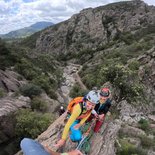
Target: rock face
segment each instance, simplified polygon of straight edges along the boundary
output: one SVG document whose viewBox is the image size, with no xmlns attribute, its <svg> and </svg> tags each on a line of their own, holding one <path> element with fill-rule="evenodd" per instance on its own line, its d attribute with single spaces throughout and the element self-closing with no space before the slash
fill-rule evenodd
<svg viewBox="0 0 155 155">
<path fill-rule="evenodd" d="M 56 55 L 61 54 L 79 52 L 79 50 L 86 48 L 95 48 L 99 46 L 99 45 L 103 45 L 107 43 L 117 37 L 123 32 L 128 32 L 135 33 L 142 29 L 155 24 L 155 7 L 149 6 L 143 2 L 139 0 L 132 1 L 115 3 L 111 5 L 102 6 L 94 9 L 90 8 L 82 10 L 79 14 L 73 15 L 69 20 L 65 21 L 43 31 L 39 39 L 37 40 L 36 45 L 37 51 L 44 52 L 51 52 Z"/>
<path fill-rule="evenodd" d="M 78 14 L 72 16 L 69 20 L 65 21 L 43 31 L 40 37 L 37 41 L 36 50 L 40 52 L 51 52 L 56 55 L 78 52 L 79 49 L 90 48 L 96 48 L 96 46 L 102 45 L 107 43 L 111 40 L 115 39 L 120 33 L 129 32 L 135 34 L 141 31 L 146 28 L 155 24 L 155 7 L 146 5 L 146 4 L 139 0 L 132 1 L 115 3 L 111 5 L 104 6 L 93 9 L 92 8 L 86 9 L 82 11 Z M 129 104 L 126 100 L 122 99 L 122 101 L 117 100 L 113 102 L 118 104 L 114 108 L 119 113 L 117 117 L 106 121 L 99 133 L 95 134 L 91 137 L 91 148 L 90 155 L 116 155 L 116 150 L 115 145 L 117 142 L 121 149 L 121 145 L 119 142 L 119 132 L 121 129 L 122 133 L 121 133 L 126 139 L 126 135 L 130 135 L 129 139 L 133 145 L 140 146 L 140 138 L 135 136 L 146 135 L 144 130 L 141 130 L 138 123 L 141 119 L 151 120 L 152 122 L 150 127 L 154 128 L 155 125 L 154 120 L 154 116 L 152 116 L 152 112 L 155 111 L 155 67 L 155 48 L 152 48 L 151 50 L 135 59 L 140 62 L 139 77 L 145 89 L 147 101 L 151 101 L 147 104 L 144 103 L 146 101 L 140 101 L 141 103 L 137 106 L 133 104 Z M 60 139 L 64 126 L 64 120 L 65 114 L 61 115 L 54 123 L 50 125 L 48 129 L 38 137 L 39 142 L 50 147 L 50 148 L 55 149 L 53 146 Z M 69 98 L 69 91 L 76 81 L 74 79 L 72 70 L 73 66 L 68 65 L 64 70 L 64 75 L 65 79 L 60 90 L 60 94 L 58 98 L 60 103 L 68 102 Z M 74 149 L 76 148 L 76 144 L 71 142 L 68 138 L 66 145 L 62 151 L 63 152 Z M 148 155 L 153 155 L 154 153 L 151 149 L 148 151 Z M 92 62 L 93 63 L 99 60 L 95 57 Z M 119 92 L 114 92 L 115 96 L 119 96 Z M 76 73 L 77 68 L 75 68 Z"/>
<path fill-rule="evenodd" d="M 23 81 L 16 80 L 20 77 L 20 75 L 10 70 L 4 70 L 6 71 L 0 70 L 0 88 L 7 92 L 13 92 L 17 91 L 20 86 L 26 83 Z"/>
<path fill-rule="evenodd" d="M 0 100 L 0 123 L 1 121 L 0 126 L 0 144 L 7 141 L 13 137 L 15 136 L 14 127 L 15 122 L 14 115 L 15 117 L 14 113 L 21 108 L 30 108 L 30 99 L 27 97 L 21 96 L 17 98 L 7 97 L 6 97 Z"/>
<path fill-rule="evenodd" d="M 138 120 L 142 118 L 146 118 L 147 119 L 147 115 L 145 115 L 142 110 L 142 112 L 138 112 L 138 109 L 131 107 L 130 106 L 127 102 L 128 101 L 121 101 L 123 102 L 118 104 L 123 105 L 118 108 L 119 112 L 120 110 L 120 115 L 118 119 L 113 119 L 112 115 L 111 117 L 107 116 L 107 118 L 104 123 L 99 133 L 94 133 L 91 138 L 90 141 L 90 150 L 89 155 L 116 155 L 116 148 L 115 146 L 117 142 L 120 148 L 121 146 L 120 142 L 119 144 L 119 140 L 118 136 L 120 130 L 122 134 L 131 136 L 128 138 L 130 142 L 138 147 L 141 143 L 138 137 L 142 136 L 142 135 L 146 136 L 146 133 L 142 130 L 138 128 L 136 124 L 137 124 Z M 50 125 L 48 129 L 37 138 L 38 141 L 44 145 L 46 145 L 50 148 L 56 151 L 65 152 L 75 149 L 77 147 L 77 143 L 75 143 L 71 142 L 69 138 L 67 139 L 66 144 L 61 150 L 57 150 L 54 146 L 54 145 L 61 137 L 62 132 L 65 124 L 64 125 L 64 120 L 66 113 L 60 117 L 52 124 Z M 154 152 L 150 150 L 148 150 L 148 155 L 153 154 L 154 154 Z M 150 115 L 148 117 L 149 118 L 154 120 L 154 116 Z"/>
<path fill-rule="evenodd" d="M 95 133 L 91 139 L 91 146 L 90 155 L 114 155 L 115 150 L 114 149 L 114 143 L 117 136 L 117 133 L 121 126 L 121 122 L 117 120 L 114 121 L 110 120 L 111 121 L 106 121 L 105 124 L 100 132 L 96 134 Z M 56 150 L 57 149 L 53 147 L 54 145 L 61 136 L 62 130 L 63 132 L 64 125 L 63 121 L 66 114 L 64 114 L 56 120 L 47 130 L 38 137 L 38 141 L 42 143 L 43 145 L 47 145 L 51 148 Z M 65 152 L 76 148 L 77 144 L 70 141 L 70 139 L 68 139 L 65 146 L 61 151 Z"/>
<path fill-rule="evenodd" d="M 13 118 L 15 117 L 14 113 L 21 108 L 30 108 L 30 99 L 27 97 L 22 96 L 16 97 L 13 94 L 13 92 L 16 92 L 19 88 L 21 86 L 26 83 L 26 80 L 18 80 L 21 76 L 17 73 L 13 72 L 15 71 L 8 70 L 2 71 L 4 70 L 0 70 L 0 89 L 5 95 L 0 100 L 0 139 L 0 144 L 5 142 L 9 140 L 13 137 L 15 136 L 14 127 L 15 123 L 15 119 Z"/>
<path fill-rule="evenodd" d="M 140 146 L 141 148 L 141 142 L 139 138 L 138 137 L 147 135 L 144 130 L 138 128 L 138 124 L 139 120 L 144 119 L 152 121 L 151 128 L 154 128 L 154 115 L 150 115 L 149 113 L 153 112 L 155 107 L 150 105 L 145 105 L 141 104 L 141 106 L 136 106 L 129 104 L 126 100 L 122 100 L 122 101 L 116 104 L 116 101 L 114 101 L 115 110 L 119 111 L 119 115 L 117 119 L 113 119 L 113 117 L 110 117 L 112 118 L 106 120 L 99 133 L 95 134 L 92 136 L 90 141 L 91 147 L 89 155 L 116 155 L 116 146 L 115 148 L 116 142 L 121 147 L 118 136 L 119 135 L 119 131 L 121 131 L 121 134 L 126 135 L 130 135 L 128 138 L 129 142 L 134 145 L 138 147 Z M 60 139 L 64 126 L 64 120 L 65 114 L 59 118 L 43 133 L 38 137 L 38 141 L 42 143 L 43 145 L 47 145 L 54 150 L 56 150 L 56 148 L 54 148 L 54 144 Z M 141 61 L 142 65 L 142 70 L 139 70 L 139 76 L 143 78 L 142 79 L 145 84 L 149 84 L 144 82 L 148 82 L 148 81 L 144 79 L 149 75 L 149 77 L 153 75 L 154 67 L 154 49 L 153 47 L 146 55 L 142 56 L 136 60 Z M 61 151 L 61 152 L 65 152 L 76 148 L 77 144 L 72 142 L 68 139 L 65 146 Z M 144 72 L 145 72 L 144 66 L 150 65 L 149 66 L 150 70 L 148 75 L 147 76 Z M 153 155 L 155 153 L 150 149 L 147 154 L 149 155 Z M 153 87 L 151 83 L 149 83 L 150 87 L 153 92 L 152 86 Z M 154 98 L 153 101 L 154 95 L 151 99 L 153 103 L 154 102 Z M 153 78 L 152 81 L 153 83 Z"/>
<path fill-rule="evenodd" d="M 145 86 L 145 89 L 147 98 L 150 102 L 149 104 L 151 105 L 154 110 L 155 110 L 153 107 L 155 104 L 155 47 L 154 47 L 148 51 L 147 52 L 145 55 L 139 56 L 139 58 L 137 60 L 142 64 L 139 69 L 139 76 L 141 80 Z"/>
</svg>

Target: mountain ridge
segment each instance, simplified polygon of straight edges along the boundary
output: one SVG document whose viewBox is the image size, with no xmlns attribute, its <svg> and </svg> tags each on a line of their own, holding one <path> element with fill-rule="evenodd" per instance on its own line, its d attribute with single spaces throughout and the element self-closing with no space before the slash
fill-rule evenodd
<svg viewBox="0 0 155 155">
<path fill-rule="evenodd" d="M 43 51 L 48 53 L 51 50 L 53 54 L 66 53 L 75 53 L 81 50 L 79 49 L 95 48 L 107 44 L 110 40 L 114 40 L 117 36 L 118 38 L 122 33 L 129 32 L 134 33 L 138 32 L 142 28 L 144 28 L 150 24 L 155 24 L 155 8 L 146 4 L 142 1 L 128 1 L 126 2 L 120 2 L 103 6 L 98 7 L 93 9 L 91 8 L 85 9 L 74 15 L 69 19 L 43 31 L 38 39 L 37 38 L 36 44 L 37 50 L 41 52 Z"/>
<path fill-rule="evenodd" d="M 41 21 L 42 22 L 38 22 L 29 26 L 30 27 L 25 27 L 14 31 L 8 32 L 10 33 L 0 35 L 0 37 L 5 39 L 12 38 L 21 38 L 29 36 L 36 32 L 37 32 L 50 26 L 54 25 L 55 24 L 51 22 Z"/>
</svg>

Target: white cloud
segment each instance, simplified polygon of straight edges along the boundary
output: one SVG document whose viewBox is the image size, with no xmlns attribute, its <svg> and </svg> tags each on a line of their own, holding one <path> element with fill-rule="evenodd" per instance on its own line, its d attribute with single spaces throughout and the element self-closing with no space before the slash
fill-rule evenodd
<svg viewBox="0 0 155 155">
<path fill-rule="evenodd" d="M 50 21 L 56 23 L 67 19 L 74 14 L 78 12 L 84 8 L 93 7 L 95 7 L 118 1 L 122 1 L 120 0 L 0 0 L 0 24 L 1 28 L 0 30 L 0 34 L 7 33 L 10 31 L 25 27 L 39 21 Z M 153 2 L 155 6 L 155 1 L 153 0 L 144 0 L 149 4 L 153 4 Z"/>
</svg>

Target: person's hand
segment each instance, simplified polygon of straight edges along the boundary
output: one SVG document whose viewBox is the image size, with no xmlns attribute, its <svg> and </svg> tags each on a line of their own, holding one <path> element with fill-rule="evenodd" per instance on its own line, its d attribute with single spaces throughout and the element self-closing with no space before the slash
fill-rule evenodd
<svg viewBox="0 0 155 155">
<path fill-rule="evenodd" d="M 99 116 L 96 112 L 94 115 L 96 119 L 99 119 Z"/>
<path fill-rule="evenodd" d="M 58 144 L 53 145 L 58 148 L 59 148 L 63 146 L 64 145 L 66 141 L 62 139 L 61 139 L 56 143 Z"/>
<path fill-rule="evenodd" d="M 78 130 L 81 126 L 81 124 L 79 123 L 75 125 L 74 128 L 74 129 Z"/>
<path fill-rule="evenodd" d="M 105 114 L 101 114 L 100 116 L 99 114 L 99 120 L 102 121 L 104 120 Z"/>
<path fill-rule="evenodd" d="M 68 155 L 84 155 L 78 150 L 74 150 L 70 152 L 68 152 Z"/>
<path fill-rule="evenodd" d="M 50 155 L 55 154 L 56 155 L 56 152 L 52 151 L 49 147 L 50 146 L 44 145 L 43 146 L 44 148 Z"/>
<path fill-rule="evenodd" d="M 109 116 L 111 115 L 111 112 L 108 111 L 106 115 Z"/>
</svg>

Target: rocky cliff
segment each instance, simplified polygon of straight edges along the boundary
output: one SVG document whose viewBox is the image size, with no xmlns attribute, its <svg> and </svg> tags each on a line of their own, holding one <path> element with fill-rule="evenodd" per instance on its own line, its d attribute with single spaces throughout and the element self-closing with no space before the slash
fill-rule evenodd
<svg viewBox="0 0 155 155">
<path fill-rule="evenodd" d="M 57 55 L 59 54 L 72 53 L 78 52 L 82 49 L 89 48 L 96 48 L 105 44 L 119 37 L 121 33 L 130 32 L 134 34 L 146 28 L 155 24 L 155 7 L 149 6 L 142 1 L 138 0 L 133 1 L 121 2 L 99 7 L 94 9 L 90 8 L 82 10 L 79 14 L 75 14 L 68 20 L 64 22 L 58 24 L 42 32 L 36 43 L 36 47 L 38 52 L 49 52 Z"/>
<path fill-rule="evenodd" d="M 5 70 L 7 71 L 0 70 L 0 83 L 1 97 L 2 97 L 0 100 L 0 123 L 1 121 L 0 128 L 0 143 L 3 143 L 14 137 L 15 135 L 14 129 L 15 121 L 14 116 L 15 118 L 15 112 L 20 109 L 23 108 L 30 108 L 30 100 L 28 97 L 20 96 L 16 96 L 12 93 L 15 93 L 19 88 L 21 86 L 26 83 L 26 80 L 18 80 L 19 76 L 20 78 L 21 76 L 15 72 L 10 70 Z"/>
<path fill-rule="evenodd" d="M 22 108 L 30 108 L 30 99 L 27 97 L 21 96 L 16 98 L 9 96 L 11 97 L 4 97 L 4 98 L 0 100 L 0 123 L 1 121 L 0 128 L 0 144 L 6 142 L 12 138 L 14 138 L 15 134 L 15 126 L 14 128 L 15 122 L 15 115 L 16 111 L 17 111 Z"/>
<path fill-rule="evenodd" d="M 64 67 L 63 74 L 64 81 L 61 83 L 57 93 L 58 97 L 58 101 L 52 100 L 44 94 L 42 97 L 47 100 L 51 106 L 50 111 L 55 112 L 60 104 L 65 105 L 70 98 L 68 93 L 77 81 L 82 89 L 92 89 L 92 86 L 96 85 L 101 86 L 104 80 L 106 87 L 107 85 L 112 89 L 113 102 L 111 110 L 112 115 L 106 119 L 104 124 L 100 132 L 96 134 L 93 134 L 90 140 L 90 151 L 86 154 L 95 155 L 126 155 L 126 153 L 141 155 L 155 155 L 155 115 L 155 61 L 155 49 L 154 45 L 155 39 L 155 6 L 149 6 L 142 1 L 138 0 L 121 2 L 99 7 L 94 9 L 90 8 L 82 10 L 79 14 L 73 15 L 69 20 L 65 21 L 43 31 L 37 41 L 35 50 L 39 53 L 50 53 L 58 56 L 58 58 L 64 55 L 65 60 L 72 58 L 84 66 L 77 65 L 74 66 L 66 61 L 66 66 L 61 65 Z M 39 136 L 38 139 L 42 144 L 47 145 L 52 149 L 56 149 L 53 146 L 60 137 L 64 126 L 64 114 L 53 123 L 49 127 L 46 131 Z M 20 83 L 15 77 L 4 72 L 0 72 L 0 86 L 7 92 L 17 90 Z M 73 149 L 75 149 L 77 144 L 73 143 L 68 139 L 65 147 L 61 151 L 67 151 Z M 12 102 L 17 103 L 20 101 L 10 99 L 11 104 L 11 108 L 16 110 L 16 106 Z M 136 90 L 128 91 L 136 81 Z M 141 95 L 138 90 L 142 88 L 143 90 Z M 111 71 L 104 77 L 105 73 L 109 70 Z M 85 85 L 79 80 L 80 76 Z M 129 66 L 134 70 L 128 70 Z M 122 74 L 126 76 L 122 80 Z M 6 98 L 2 100 L 6 104 Z M 121 68 L 111 68 L 116 66 Z M 106 82 L 111 80 L 112 83 Z M 123 68 L 123 72 L 119 72 Z M 78 74 L 78 70 L 80 70 L 79 76 Z M 129 71 L 129 75 L 125 73 Z M 117 79 L 117 83 L 113 82 Z M 121 96 L 125 92 L 125 96 Z M 128 95 L 131 100 L 128 100 Z M 7 109 L 7 103 L 5 110 Z"/>
<path fill-rule="evenodd" d="M 6 92 L 14 92 L 18 90 L 21 85 L 26 84 L 26 81 L 20 80 L 17 79 L 22 78 L 21 75 L 20 75 L 13 71 L 9 70 L 4 70 L 6 71 L 0 70 L 0 88 L 2 89 Z"/>
<path fill-rule="evenodd" d="M 120 101 L 122 102 L 117 102 L 113 99 L 112 107 L 113 111 L 117 111 L 118 115 L 112 114 L 112 116 L 108 116 L 103 125 L 99 133 L 96 134 L 94 133 L 90 140 L 90 145 L 91 147 L 88 154 L 91 155 L 113 155 L 118 154 L 118 150 L 122 148 L 125 144 L 127 148 L 128 143 L 137 147 L 145 149 L 139 154 L 143 153 L 149 155 L 155 155 L 154 149 L 154 136 L 153 132 L 155 128 L 155 117 L 154 113 L 155 109 L 155 99 L 153 94 L 155 93 L 154 84 L 155 57 L 154 56 L 155 49 L 153 48 L 144 55 L 139 56 L 137 59 L 142 64 L 139 69 L 139 76 L 143 82 L 145 86 L 149 86 L 146 88 L 149 97 L 152 102 L 148 104 L 142 103 L 138 106 L 130 104 L 125 100 Z M 47 130 L 38 137 L 38 141 L 44 145 L 48 145 L 50 148 L 55 150 L 54 145 L 61 136 L 64 126 L 64 119 L 66 114 L 64 114 L 56 120 Z M 72 142 L 68 139 L 65 146 L 61 151 L 65 152 L 76 148 L 77 144 Z M 146 120 L 150 122 L 149 127 L 150 129 L 146 128 L 146 129 L 140 127 L 139 121 Z M 148 138 L 151 143 L 147 142 L 151 146 L 145 147 L 147 146 L 143 144 Z M 144 66 L 149 66 L 149 72 L 145 73 Z M 106 86 L 113 87 L 108 82 L 104 85 Z M 113 90 L 112 94 L 116 93 L 114 88 L 110 88 Z"/>
</svg>

